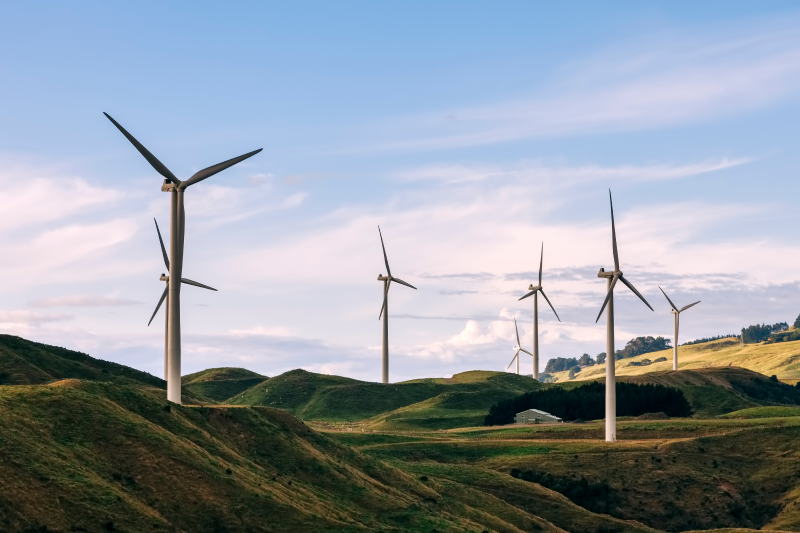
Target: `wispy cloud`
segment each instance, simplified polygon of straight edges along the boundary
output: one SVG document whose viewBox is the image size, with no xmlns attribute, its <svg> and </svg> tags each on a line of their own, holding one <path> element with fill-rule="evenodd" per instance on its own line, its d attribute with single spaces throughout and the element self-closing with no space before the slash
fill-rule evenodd
<svg viewBox="0 0 800 533">
<path fill-rule="evenodd" d="M 668 32 L 620 45 L 575 61 L 528 98 L 438 111 L 402 119 L 382 128 L 395 133 L 395 138 L 363 145 L 357 150 L 411 150 L 448 149 L 511 141 L 524 138 L 646 129 L 692 123 L 732 113 L 739 113 L 780 100 L 800 89 L 800 36 L 795 19 L 752 26 L 708 27 L 699 33 Z M 415 131 L 415 138 L 403 138 L 403 131 Z"/>
<path fill-rule="evenodd" d="M 100 296 L 74 295 L 72 296 L 54 297 L 34 300 L 30 302 L 30 306 L 37 307 L 124 307 L 142 304 L 138 301 L 114 296 Z"/>
</svg>

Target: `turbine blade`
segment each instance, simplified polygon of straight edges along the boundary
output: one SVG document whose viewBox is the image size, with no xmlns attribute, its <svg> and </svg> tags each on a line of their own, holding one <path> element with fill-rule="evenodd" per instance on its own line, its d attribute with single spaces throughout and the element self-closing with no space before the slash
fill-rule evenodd
<svg viewBox="0 0 800 533">
<path fill-rule="evenodd" d="M 517 346 L 520 346 L 521 344 L 519 336 L 518 329 L 515 317 L 514 319 L 516 336 L 517 340 Z"/>
<path fill-rule="evenodd" d="M 654 310 L 646 300 L 636 289 L 629 281 L 624 278 L 624 276 L 620 276 L 620 280 L 635 294 L 646 304 L 651 310 L 651 311 L 655 311 Z"/>
<path fill-rule="evenodd" d="M 619 277 L 617 274 L 614 274 L 606 297 L 596 320 L 596 324 L 597 323 L 610 298 L 613 293 L 614 288 L 617 281 Z"/>
<path fill-rule="evenodd" d="M 513 364 L 515 360 L 518 356 L 518 351 L 514 356 L 509 364 L 506 368 L 507 369 Z"/>
<path fill-rule="evenodd" d="M 182 183 L 171 173 L 171 171 L 164 165 L 151 153 L 107 113 L 103 113 L 121 132 L 145 158 L 158 173 L 168 180 L 176 184 Z"/>
<path fill-rule="evenodd" d="M 666 294 L 664 290 L 659 286 L 659 288 L 674 310 L 677 312 L 678 310 L 674 303 L 669 298 Z"/>
<path fill-rule="evenodd" d="M 181 278 L 181 282 L 187 284 L 214 291 L 217 291 L 217 289 L 211 287 L 185 278 Z"/>
<path fill-rule="evenodd" d="M 383 253 L 384 258 L 388 276 L 391 277 L 391 274 L 388 261 L 382 236 L 380 229 L 378 225 L 379 232 Z"/>
<path fill-rule="evenodd" d="M 399 279 L 400 278 L 394 278 L 394 277 L 390 280 L 396 282 L 409 287 L 416 290 L 417 288 L 404 281 Z"/>
<path fill-rule="evenodd" d="M 530 352 L 526 350 L 521 348 L 520 351 L 524 352 L 529 355 L 533 356 L 534 355 Z"/>
<path fill-rule="evenodd" d="M 385 290 L 383 303 L 379 315 L 379 320 L 380 320 L 383 314 L 385 308 L 386 308 L 388 296 L 388 291 L 391 283 L 387 283 Z"/>
<path fill-rule="evenodd" d="M 165 261 L 165 265 L 168 271 L 169 271 L 169 261 L 167 253 L 165 247 L 156 219 L 154 218 L 155 223 L 160 244 L 164 261 Z"/>
<path fill-rule="evenodd" d="M 679 313 L 682 312 L 687 309 L 694 306 L 695 305 L 701 302 L 699 301 L 698 301 L 684 307 L 678 311 Z"/>
<path fill-rule="evenodd" d="M 542 294 L 547 302 L 550 306 L 556 316 L 560 323 L 560 318 L 555 310 L 553 306 L 542 289 L 540 289 Z"/>
<path fill-rule="evenodd" d="M 538 289 L 537 289 L 528 293 L 519 299 L 518 301 L 520 301 L 536 293 Z"/>
<path fill-rule="evenodd" d="M 613 202 L 611 196 L 611 192 L 609 188 L 609 196 L 611 212 L 612 232 L 612 244 L 614 260 L 615 267 L 615 271 L 620 271 L 617 245 L 615 230 L 615 227 L 613 209 Z"/>
<path fill-rule="evenodd" d="M 160 308 L 161 305 L 167 296 L 168 294 L 169 285 L 167 284 L 157 305 L 154 312 L 151 317 L 150 321 L 148 323 L 148 327 L 152 321 Z"/>
<path fill-rule="evenodd" d="M 263 149 L 258 149 L 243 155 L 236 157 L 215 165 L 206 168 L 196 173 L 182 184 L 182 188 L 185 188 L 210 177 L 226 169 L 259 153 Z"/>
<path fill-rule="evenodd" d="M 542 274 L 543 254 L 543 241 L 542 244 L 540 258 L 539 277 L 539 286 L 541 286 L 542 282 Z"/>
</svg>

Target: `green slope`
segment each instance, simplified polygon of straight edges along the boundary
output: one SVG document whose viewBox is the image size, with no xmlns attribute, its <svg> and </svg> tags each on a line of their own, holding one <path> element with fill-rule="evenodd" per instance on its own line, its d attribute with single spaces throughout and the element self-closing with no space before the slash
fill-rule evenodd
<svg viewBox="0 0 800 533">
<path fill-rule="evenodd" d="M 214 368 L 183 376 L 182 381 L 182 386 L 196 395 L 208 398 L 221 403 L 265 381 L 267 377 L 242 368 L 222 367 L 224 368 Z"/>
<path fill-rule="evenodd" d="M 474 371 L 455 375 L 451 378 L 433 378 L 385 385 L 335 376 L 316 374 L 302 370 L 294 370 L 265 381 L 229 401 L 234 405 L 263 405 L 286 409 L 303 419 L 339 422 L 358 421 L 431 400 L 430 404 L 420 405 L 418 409 L 409 408 L 405 413 L 417 412 L 412 416 L 418 419 L 441 416 L 453 419 L 441 427 L 450 427 L 457 416 L 465 417 L 465 422 L 472 423 L 477 411 L 483 409 L 488 410 L 489 406 L 498 400 L 538 388 L 542 385 L 530 378 L 502 372 Z M 392 412 L 395 419 L 405 417 Z M 432 399 L 444 394 L 448 394 L 436 400 Z"/>
<path fill-rule="evenodd" d="M 713 367 L 688 370 L 654 372 L 635 376 L 621 376 L 617 380 L 632 383 L 651 383 L 674 387 L 682 390 L 695 411 L 696 416 L 715 416 L 747 408 L 768 405 L 793 405 L 800 404 L 800 391 L 794 387 L 777 381 L 773 381 L 761 374 L 744 368 L 732 367 Z"/>
<path fill-rule="evenodd" d="M 0 387 L 0 531 L 179 531 L 183 532 L 412 531 L 428 532 L 497 531 L 516 533 L 527 531 L 562 531 L 529 510 L 517 508 L 474 488 L 431 477 L 420 479 L 340 444 L 312 430 L 283 410 L 262 407 L 236 408 L 170 406 L 150 390 L 116 384 L 67 380 L 48 385 Z"/>
<path fill-rule="evenodd" d="M 44 384 L 58 380 L 70 378 L 144 385 L 166 389 L 166 382 L 150 374 L 122 365 L 97 359 L 83 353 L 26 340 L 15 336 L 2 334 L 0 338 L 0 385 L 13 385 Z"/>
</svg>

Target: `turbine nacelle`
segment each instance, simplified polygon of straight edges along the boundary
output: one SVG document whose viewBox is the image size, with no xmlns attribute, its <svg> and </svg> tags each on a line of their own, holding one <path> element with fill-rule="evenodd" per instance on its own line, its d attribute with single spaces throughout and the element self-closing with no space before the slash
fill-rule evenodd
<svg viewBox="0 0 800 533">
<path fill-rule="evenodd" d="M 530 291 L 538 291 L 542 289 L 542 286 L 540 285 L 534 286 L 531 284 L 527 290 Z"/>
</svg>

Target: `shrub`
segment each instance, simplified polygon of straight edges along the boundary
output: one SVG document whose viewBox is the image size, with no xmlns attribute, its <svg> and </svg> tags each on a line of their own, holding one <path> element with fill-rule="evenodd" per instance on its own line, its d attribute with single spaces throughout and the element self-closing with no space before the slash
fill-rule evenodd
<svg viewBox="0 0 800 533">
<path fill-rule="evenodd" d="M 667 358 L 665 357 L 660 357 L 655 359 L 651 362 L 656 363 L 666 361 L 667 361 Z"/>
</svg>

